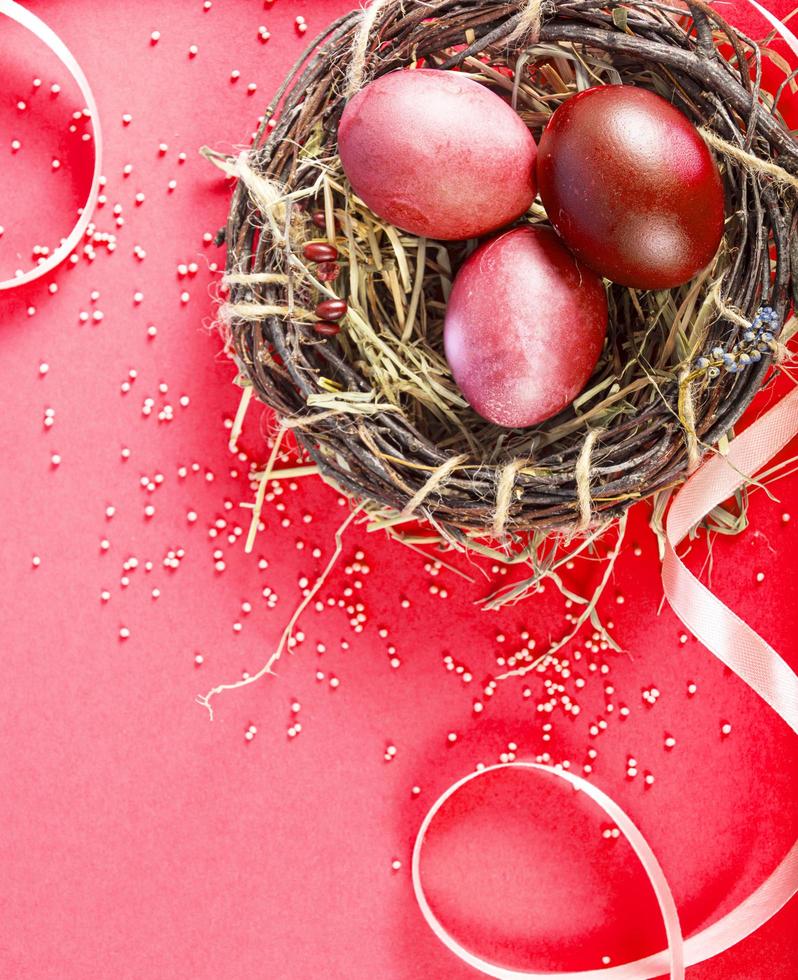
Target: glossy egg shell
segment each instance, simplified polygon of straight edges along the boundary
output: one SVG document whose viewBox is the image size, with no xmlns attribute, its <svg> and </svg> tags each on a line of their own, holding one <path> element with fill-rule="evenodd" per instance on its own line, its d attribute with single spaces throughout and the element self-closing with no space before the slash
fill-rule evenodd
<svg viewBox="0 0 798 980">
<path fill-rule="evenodd" d="M 582 390 L 593 371 L 604 345 L 608 315 L 606 295 L 601 279 L 579 263 L 550 229 L 523 226 L 506 232 L 484 243 L 467 259 L 458 272 L 447 305 L 444 330 L 445 353 L 456 382 L 474 410 L 488 420 L 505 427 L 524 427 L 536 424 L 565 408 Z"/>
<path fill-rule="evenodd" d="M 549 219 L 570 249 L 584 262 L 605 277 L 621 284 L 643 289 L 671 288 L 689 280 L 711 261 L 721 241 L 724 224 L 724 197 L 721 179 L 714 158 L 692 123 L 666 100 L 648 90 L 622 85 L 592 88 L 567 99 L 553 115 L 541 138 L 538 157 L 538 179 L 540 195 Z"/>
<path fill-rule="evenodd" d="M 424 70 L 400 70 L 377 78 L 356 94 L 345 107 L 338 129 L 338 146 L 342 165 L 355 193 L 381 218 L 413 234 L 437 239 L 454 240 L 482 236 L 511 222 L 527 210 L 535 196 L 535 165 L 537 148 L 531 133 L 513 109 L 493 92 L 456 71 Z"/>
</svg>

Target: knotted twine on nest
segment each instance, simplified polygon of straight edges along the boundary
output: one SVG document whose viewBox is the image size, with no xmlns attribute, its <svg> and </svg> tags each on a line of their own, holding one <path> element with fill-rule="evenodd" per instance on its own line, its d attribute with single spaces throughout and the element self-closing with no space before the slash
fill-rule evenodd
<svg viewBox="0 0 798 980">
<path fill-rule="evenodd" d="M 291 427 L 325 479 L 363 503 L 374 520 L 390 526 L 414 516 L 427 519 L 451 544 L 530 530 L 579 532 L 617 518 L 635 501 L 676 485 L 710 447 L 727 435 L 765 379 L 795 287 L 794 279 L 798 146 L 779 116 L 777 100 L 760 88 L 762 58 L 771 54 L 698 0 L 685 11 L 656 2 L 599 3 L 588 0 L 429 0 L 378 0 L 334 23 L 312 44 L 268 107 L 252 149 L 237 158 L 210 157 L 238 180 L 225 233 L 229 298 L 221 313 L 245 383 Z M 658 91 L 690 116 L 718 157 L 727 195 L 725 239 L 713 264 L 693 281 L 673 291 L 643 292 L 608 284 L 610 327 L 605 352 L 585 390 L 565 412 L 530 430 L 501 430 L 473 414 L 454 384 L 442 353 L 441 327 L 452 274 L 475 243 L 433 243 L 401 232 L 376 218 L 350 191 L 336 153 L 336 127 L 347 98 L 374 76 L 418 64 L 457 69 L 508 95 L 537 138 L 554 109 L 573 92 L 598 84 L 634 84 Z M 321 235 L 308 216 L 315 209 L 325 211 L 325 236 L 341 253 L 337 267 L 320 270 L 302 258 L 302 244 Z M 350 307 L 340 335 L 322 340 L 311 328 L 317 301 L 340 296 Z M 776 311 L 770 330 L 746 340 L 759 308 Z M 545 212 L 535 203 L 525 220 L 544 223 Z"/>
</svg>

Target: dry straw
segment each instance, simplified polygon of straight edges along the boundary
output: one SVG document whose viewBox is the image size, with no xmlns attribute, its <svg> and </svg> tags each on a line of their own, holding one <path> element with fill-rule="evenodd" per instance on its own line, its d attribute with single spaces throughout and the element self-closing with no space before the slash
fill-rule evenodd
<svg viewBox="0 0 798 980">
<path fill-rule="evenodd" d="M 308 49 L 269 106 L 252 149 L 236 157 L 208 156 L 237 181 L 226 230 L 228 300 L 221 314 L 246 387 L 275 411 L 325 479 L 355 499 L 374 525 L 400 537 L 408 521 L 424 519 L 430 529 L 423 540 L 525 562 L 551 531 L 587 539 L 622 515 L 632 502 L 674 488 L 708 449 L 729 437 L 738 418 L 765 381 L 795 289 L 798 145 L 779 115 L 778 100 L 760 88 L 762 59 L 779 57 L 732 27 L 704 2 L 688 2 L 689 10 L 659 2 L 576 0 L 378 0 L 332 24 Z M 721 163 L 728 216 L 724 242 L 713 264 L 689 284 L 671 291 L 641 292 L 608 284 L 610 327 L 605 351 L 585 391 L 561 414 L 530 430 L 502 430 L 477 417 L 467 406 L 451 377 L 442 350 L 442 323 L 453 272 L 475 244 L 419 240 L 382 222 L 354 196 L 343 175 L 335 146 L 338 120 L 348 97 L 375 75 L 421 64 L 459 70 L 509 97 L 537 137 L 554 109 L 575 92 L 596 84 L 636 84 L 663 94 L 694 121 Z M 331 296 L 345 299 L 350 308 L 337 338 L 322 338 L 313 331 L 313 306 Z M 322 269 L 302 258 L 303 243 L 320 237 L 337 245 L 338 267 Z M 768 333 L 751 345 L 745 335 L 762 306 L 776 311 Z M 534 204 L 525 221 L 546 222 L 541 206 Z M 313 211 L 324 211 L 323 232 L 309 220 Z M 498 551 L 485 541 L 500 538 Z"/>
</svg>

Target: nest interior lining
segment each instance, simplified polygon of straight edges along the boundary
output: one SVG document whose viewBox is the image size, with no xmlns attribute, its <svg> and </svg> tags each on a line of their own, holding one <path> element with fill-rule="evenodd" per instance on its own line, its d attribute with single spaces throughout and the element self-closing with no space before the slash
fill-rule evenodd
<svg viewBox="0 0 798 980">
<path fill-rule="evenodd" d="M 658 3 L 557 2 L 545 4 L 539 30 L 533 4 L 466 0 L 384 0 L 367 11 L 344 16 L 317 39 L 277 93 L 251 150 L 224 164 L 238 179 L 226 230 L 228 302 L 223 316 L 246 383 L 292 428 L 326 479 L 361 501 L 383 521 L 424 517 L 453 542 L 528 530 L 579 529 L 615 518 L 635 501 L 676 485 L 706 450 L 727 434 L 765 381 L 776 341 L 741 371 L 714 373 L 718 353 L 744 349 L 746 332 L 761 306 L 772 307 L 780 325 L 792 303 L 798 147 L 778 115 L 776 101 L 759 87 L 763 50 L 701 3 L 690 3 L 690 13 Z M 352 84 L 352 48 L 359 52 L 355 85 L 384 72 L 415 65 L 458 69 L 510 98 L 536 138 L 557 106 L 574 92 L 598 84 L 635 84 L 663 94 L 695 122 L 719 158 L 726 194 L 726 234 L 714 263 L 694 280 L 675 290 L 642 292 L 608 284 L 610 324 L 605 350 L 584 392 L 561 414 L 532 429 L 508 430 L 491 425 L 471 411 L 454 383 L 442 352 L 443 313 L 454 270 L 477 243 L 439 243 L 404 234 L 373 215 L 350 191 L 336 153 L 337 124 Z M 337 338 L 321 338 L 312 330 L 313 309 L 320 298 L 345 298 L 350 309 Z M 337 264 L 318 267 L 302 258 L 303 243 L 326 236 L 340 250 Z M 545 223 L 544 210 L 536 202 L 524 220 Z M 322 231 L 308 217 L 316 209 L 326 213 Z"/>
</svg>

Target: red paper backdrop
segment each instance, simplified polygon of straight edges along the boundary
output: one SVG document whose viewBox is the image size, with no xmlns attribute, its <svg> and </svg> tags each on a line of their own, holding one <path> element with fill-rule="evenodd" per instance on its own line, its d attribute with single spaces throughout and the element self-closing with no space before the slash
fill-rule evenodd
<svg viewBox="0 0 798 980">
<path fill-rule="evenodd" d="M 225 442 L 239 396 L 211 331 L 221 252 L 202 240 L 224 222 L 229 187 L 196 153 L 203 142 L 225 151 L 244 142 L 280 78 L 304 45 L 294 17 L 305 16 L 309 36 L 352 5 L 345 0 L 182 3 L 52 0 L 30 4 L 71 46 L 95 87 L 107 141 L 105 204 L 98 210 L 96 254 L 0 301 L 0 419 L 2 546 L 0 550 L 0 738 L 0 976 L 35 980 L 103 978 L 464 978 L 476 976 L 439 945 L 416 910 L 409 878 L 409 851 L 424 812 L 448 783 L 516 746 L 516 757 L 592 762 L 594 779 L 628 810 L 653 845 L 674 888 L 687 933 L 732 907 L 764 879 L 796 836 L 795 741 L 764 706 L 662 610 L 656 546 L 638 507 L 603 608 L 625 653 L 570 647 L 572 675 L 535 674 L 483 696 L 484 681 L 531 638 L 539 648 L 568 630 L 563 600 L 551 589 L 518 607 L 485 614 L 475 603 L 492 588 L 478 567 L 472 584 L 359 527 L 346 533 L 342 561 L 321 592 L 325 610 L 302 617 L 303 638 L 271 679 L 217 699 L 215 721 L 192 699 L 213 685 L 256 670 L 273 649 L 302 589 L 323 567 L 346 509 L 315 477 L 287 484 L 264 511 L 267 530 L 245 556 L 249 462 L 229 454 Z M 596 813 L 543 786 L 520 848 L 526 867 L 537 868 L 535 919 L 471 894 L 452 913 L 474 940 L 544 969 L 596 966 L 648 951 L 662 939 L 653 901 L 624 845 L 605 841 Z M 31 263 L 33 245 L 54 245 L 87 186 L 88 145 L 67 129 L 80 98 L 42 47 L 4 20 L 0 21 L 0 276 Z M 722 596 L 795 663 L 798 616 L 792 585 L 798 518 L 787 521 L 798 483 L 790 477 L 752 499 L 750 531 L 714 546 L 713 585 Z M 785 980 L 798 972 L 795 902 L 755 936 L 689 974 L 695 980 Z M 535 711 L 552 683 L 561 683 L 581 714 Z M 242 445 L 259 460 L 271 419 L 256 409 Z M 481 852 L 463 854 L 463 881 L 474 881 Z M 736 9 L 751 33 L 765 33 L 762 20 Z M 574 573 L 583 586 L 598 573 L 591 565 Z M 498 828 L 487 826 L 482 843 L 493 846 Z M 507 857 L 507 839 L 486 853 Z M 652 707 L 642 696 L 654 687 L 661 693 Z"/>
</svg>

